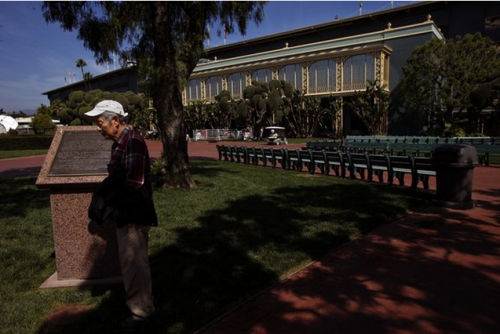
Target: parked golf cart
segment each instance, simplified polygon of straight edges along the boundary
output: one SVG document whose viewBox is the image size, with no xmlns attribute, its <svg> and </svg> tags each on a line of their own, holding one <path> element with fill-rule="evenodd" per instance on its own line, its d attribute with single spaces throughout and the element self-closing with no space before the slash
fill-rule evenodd
<svg viewBox="0 0 500 334">
<path fill-rule="evenodd" d="M 271 145 L 275 145 L 288 144 L 287 140 L 285 136 L 285 128 L 283 127 L 279 127 L 274 126 L 270 127 L 266 127 L 264 130 L 263 137 L 266 138 L 268 144 Z"/>
</svg>

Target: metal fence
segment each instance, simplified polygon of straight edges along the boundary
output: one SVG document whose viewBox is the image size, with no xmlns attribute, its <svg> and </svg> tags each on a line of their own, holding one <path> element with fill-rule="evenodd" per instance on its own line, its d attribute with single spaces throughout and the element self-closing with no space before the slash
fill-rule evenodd
<svg viewBox="0 0 500 334">
<path fill-rule="evenodd" d="M 204 129 L 198 130 L 193 130 L 192 140 L 196 141 L 203 140 L 215 141 L 230 140 L 235 140 L 242 139 L 244 140 L 251 139 L 251 133 L 247 131 L 238 130 L 232 129 Z"/>
</svg>

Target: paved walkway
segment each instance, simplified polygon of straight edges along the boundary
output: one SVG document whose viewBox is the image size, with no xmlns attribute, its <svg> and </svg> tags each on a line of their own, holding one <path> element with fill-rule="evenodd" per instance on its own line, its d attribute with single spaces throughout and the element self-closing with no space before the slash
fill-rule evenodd
<svg viewBox="0 0 500 334">
<path fill-rule="evenodd" d="M 455 210 L 432 206 L 421 212 L 411 214 L 391 224 L 384 226 L 333 251 L 299 272 L 241 305 L 198 332 L 200 334 L 321 334 L 426 333 L 461 333 L 500 334 L 500 168 L 490 167 L 475 168 L 473 184 L 473 198 L 477 203 L 477 207 L 470 210 Z"/>
<path fill-rule="evenodd" d="M 411 214 L 391 224 L 384 226 L 333 251 L 290 277 L 242 304 L 199 331 L 198 334 L 319 334 L 426 333 L 459 333 L 500 334 L 500 168 L 481 167 L 475 169 L 473 199 L 479 204 L 476 208 L 463 211 L 430 206 L 424 211 Z M 19 164 L 18 172 L 33 173 L 41 164 L 39 157 L 18 159 L 0 160 L 0 177 L 15 175 L 15 161 Z M 214 143 L 189 143 L 190 158 L 218 158 Z M 158 157 L 161 150 L 159 141 L 150 144 L 151 157 Z"/>
</svg>

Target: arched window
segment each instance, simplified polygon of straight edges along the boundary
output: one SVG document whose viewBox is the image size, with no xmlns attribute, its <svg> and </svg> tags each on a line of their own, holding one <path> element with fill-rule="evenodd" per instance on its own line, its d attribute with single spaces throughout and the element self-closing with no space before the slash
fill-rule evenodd
<svg viewBox="0 0 500 334">
<path fill-rule="evenodd" d="M 343 70 L 343 90 L 364 90 L 367 84 L 367 80 L 374 80 L 375 76 L 375 64 L 374 57 L 370 55 L 359 55 L 348 58 L 344 63 Z"/>
<path fill-rule="evenodd" d="M 295 89 L 302 90 L 302 66 L 298 64 L 292 64 L 283 67 L 279 70 L 278 77 L 279 75 L 279 80 L 283 80 L 286 82 L 291 84 L 294 88 Z"/>
<path fill-rule="evenodd" d="M 327 60 L 321 60 L 314 63 L 310 66 L 309 71 L 309 82 L 308 93 L 321 93 L 334 92 L 336 89 L 336 61 L 329 59 Z"/>
<path fill-rule="evenodd" d="M 213 76 L 215 77 L 211 77 L 206 80 L 206 99 L 209 101 L 214 101 L 216 95 L 219 95 L 222 90 L 222 77 L 218 76 Z"/>
<path fill-rule="evenodd" d="M 259 83 L 263 83 L 270 82 L 272 79 L 272 70 L 270 69 L 260 69 L 253 72 L 252 77 L 252 81 L 258 81 Z"/>
<path fill-rule="evenodd" d="M 186 102 L 188 103 L 192 101 L 201 100 L 201 82 L 199 79 L 189 80 L 186 90 Z"/>
<path fill-rule="evenodd" d="M 237 98 L 242 98 L 243 96 L 243 92 L 246 87 L 246 78 L 245 73 L 238 72 L 240 73 L 234 73 L 229 76 L 227 80 L 228 80 L 228 90 L 231 94 L 232 98 L 236 99 Z"/>
</svg>

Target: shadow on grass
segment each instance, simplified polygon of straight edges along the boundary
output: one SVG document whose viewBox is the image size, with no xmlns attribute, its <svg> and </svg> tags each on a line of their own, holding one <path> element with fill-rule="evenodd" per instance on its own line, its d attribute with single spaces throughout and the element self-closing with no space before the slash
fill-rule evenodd
<svg viewBox="0 0 500 334">
<path fill-rule="evenodd" d="M 218 176 L 222 174 L 238 174 L 239 172 L 222 167 L 217 163 L 213 164 L 213 159 L 206 159 L 206 163 L 202 164 L 191 164 L 191 173 L 195 175 L 206 177 L 214 177 Z"/>
<path fill-rule="evenodd" d="M 324 258 L 320 265 L 308 268 L 307 275 L 284 284 L 237 311 L 233 319 L 240 319 L 239 323 L 229 320 L 200 332 L 204 334 L 217 333 L 227 333 L 238 334 L 251 332 L 257 327 L 261 332 L 274 333 L 289 329 L 296 333 L 329 333 L 331 328 L 340 333 L 396 333 L 400 332 L 421 333 L 498 333 L 500 328 L 498 321 L 500 289 L 498 262 L 500 236 L 488 230 L 489 224 L 474 219 L 468 224 L 463 224 L 471 218 L 461 212 L 449 212 L 445 209 L 433 208 L 425 215 L 416 215 L 415 219 L 384 230 L 380 234 L 376 230 L 369 238 L 357 239 L 346 251 Z M 276 313 L 282 322 L 269 321 L 262 314 Z M 248 321 L 244 314 L 257 314 L 261 315 Z M 296 302 L 290 295 L 301 301 L 310 300 L 311 304 Z M 441 222 L 444 213 L 450 219 L 445 223 Z M 277 297 L 281 294 L 288 296 L 287 301 Z M 395 316 L 386 316 L 392 312 L 396 312 Z"/>
<path fill-rule="evenodd" d="M 151 255 L 150 259 L 153 281 L 153 288 L 159 314 L 148 326 L 147 333 L 190 333 L 245 300 L 277 282 L 281 276 L 347 242 L 354 236 L 388 222 L 405 213 L 407 206 L 415 207 L 424 203 L 426 199 L 414 197 L 415 193 L 403 189 L 380 193 L 378 188 L 363 183 L 348 182 L 321 186 L 283 187 L 266 194 L 244 196 L 229 202 L 223 207 L 204 212 L 197 220 L 198 228 L 175 228 L 176 242 Z M 78 323 L 62 326 L 56 326 L 49 322 L 44 323 L 37 333 L 107 333 L 114 332 L 119 319 L 125 316 L 123 289 L 119 287 L 107 288 L 93 288 L 93 294 L 111 293 L 97 309 L 89 311 Z M 195 170 L 207 177 L 229 172 L 223 168 L 206 167 Z M 394 193 L 398 193 L 400 200 L 394 200 Z"/>
<path fill-rule="evenodd" d="M 46 208 L 49 204 L 50 200 L 49 198 L 50 194 L 48 190 L 41 190 L 35 187 L 36 176 L 23 177 L 2 179 L 0 183 L 0 193 L 2 194 L 0 197 L 0 219 L 4 219 L 18 217 L 24 217 L 29 210 L 36 209 Z"/>
</svg>

